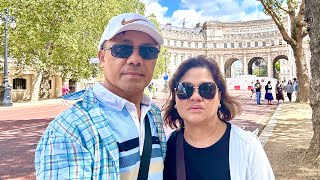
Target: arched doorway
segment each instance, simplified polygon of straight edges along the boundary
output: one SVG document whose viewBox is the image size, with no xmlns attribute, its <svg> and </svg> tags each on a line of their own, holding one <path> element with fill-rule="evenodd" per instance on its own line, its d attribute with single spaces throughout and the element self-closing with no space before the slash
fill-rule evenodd
<svg viewBox="0 0 320 180">
<path fill-rule="evenodd" d="M 277 56 L 273 61 L 273 77 L 279 80 L 285 80 L 283 81 L 287 80 L 285 78 L 286 77 L 289 72 L 290 74 L 291 68 L 289 71 L 288 66 L 288 57 L 284 55 L 279 55 L 281 56 Z M 283 78 L 280 77 L 284 76 L 284 78 Z"/>
<path fill-rule="evenodd" d="M 230 78 L 237 77 L 243 74 L 243 65 L 241 61 L 242 60 L 240 60 L 236 58 L 232 58 L 228 60 L 227 60 L 225 64 L 225 78 Z"/>
<path fill-rule="evenodd" d="M 255 57 L 251 59 L 248 64 L 248 73 L 251 75 L 256 75 L 258 77 L 266 77 L 268 76 L 267 63 L 263 58 L 259 57 Z"/>
</svg>

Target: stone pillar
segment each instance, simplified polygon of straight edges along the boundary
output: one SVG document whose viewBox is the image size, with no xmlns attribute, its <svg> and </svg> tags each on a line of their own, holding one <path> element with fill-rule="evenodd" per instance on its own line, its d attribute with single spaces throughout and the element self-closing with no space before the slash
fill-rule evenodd
<svg viewBox="0 0 320 180">
<path fill-rule="evenodd" d="M 62 87 L 63 85 L 62 78 L 58 76 L 55 76 L 55 85 L 53 86 L 54 90 L 54 97 L 60 97 L 62 94 Z"/>
<path fill-rule="evenodd" d="M 223 55 L 220 55 L 220 67 L 221 73 L 225 76 L 224 62 Z"/>
<path fill-rule="evenodd" d="M 245 53 L 243 55 L 243 63 L 244 61 L 243 66 L 243 73 L 244 75 L 248 75 L 248 66 L 247 57 Z"/>
<path fill-rule="evenodd" d="M 271 54 L 272 53 L 268 52 L 267 63 L 268 68 L 267 66 L 268 73 L 268 77 L 271 78 L 273 77 L 273 66 L 271 58 Z"/>
</svg>

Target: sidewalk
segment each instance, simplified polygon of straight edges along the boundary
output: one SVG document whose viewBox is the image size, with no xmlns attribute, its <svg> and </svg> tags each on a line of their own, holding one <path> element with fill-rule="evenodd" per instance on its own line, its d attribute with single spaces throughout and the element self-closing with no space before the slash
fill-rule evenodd
<svg viewBox="0 0 320 180">
<path fill-rule="evenodd" d="M 25 107 L 36 106 L 49 105 L 62 103 L 62 99 L 60 98 L 56 98 L 54 99 L 46 99 L 33 102 L 32 103 L 29 99 L 29 101 L 13 102 L 13 105 L 9 107 L 6 107 L 0 106 L 0 111 L 3 110 L 5 110 L 11 108 L 16 108 Z"/>
<path fill-rule="evenodd" d="M 291 103 L 287 102 L 283 104 L 280 104 L 268 123 L 259 137 L 267 154 L 275 174 L 277 180 L 285 180 L 306 179 L 315 180 L 320 179 L 320 168 L 309 165 L 304 165 L 301 161 L 301 157 L 308 147 L 313 134 L 312 124 L 311 120 L 312 112 L 311 107 L 307 104 Z"/>
</svg>

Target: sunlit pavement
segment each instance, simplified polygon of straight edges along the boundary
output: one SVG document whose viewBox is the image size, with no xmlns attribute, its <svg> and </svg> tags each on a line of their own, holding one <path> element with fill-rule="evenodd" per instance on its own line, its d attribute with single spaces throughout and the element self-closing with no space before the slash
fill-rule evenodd
<svg viewBox="0 0 320 180">
<path fill-rule="evenodd" d="M 50 100 L 33 103 L 14 103 L 14 107 L 0 107 L 0 175 L 0 179 L 26 179 L 30 180 L 35 179 L 34 168 L 34 155 L 36 144 L 46 128 L 53 118 L 69 107 L 72 103 L 68 106 L 62 104 L 61 100 L 57 99 Z M 230 93 L 238 98 L 242 105 L 243 113 L 230 122 L 239 126 L 244 129 L 252 131 L 258 128 L 260 132 L 265 126 L 277 107 L 277 101 L 272 102 L 276 105 L 267 105 L 266 101 L 262 100 L 263 105 L 256 105 L 255 97 L 250 97 L 252 91 L 230 91 Z M 157 92 L 153 101 L 161 108 L 165 101 L 165 94 Z M 166 128 L 166 132 L 167 134 L 173 130 Z"/>
</svg>

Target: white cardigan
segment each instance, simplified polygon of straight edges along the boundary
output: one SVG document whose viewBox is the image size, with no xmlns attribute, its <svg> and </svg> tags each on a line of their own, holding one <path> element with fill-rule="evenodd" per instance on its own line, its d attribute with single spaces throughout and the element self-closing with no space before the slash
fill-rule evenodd
<svg viewBox="0 0 320 180">
<path fill-rule="evenodd" d="M 229 155 L 230 174 L 232 180 L 274 180 L 275 178 L 271 166 L 264 150 L 258 138 L 253 132 L 245 131 L 234 125 L 231 125 Z"/>
<path fill-rule="evenodd" d="M 264 150 L 258 138 L 254 133 L 255 132 L 245 131 L 240 128 L 236 126 L 231 124 L 230 140 L 229 145 L 229 155 L 230 175 L 232 180 L 275 180 L 275 178 L 271 166 Z M 167 140 L 168 140 L 172 132 L 168 135 Z"/>
</svg>

